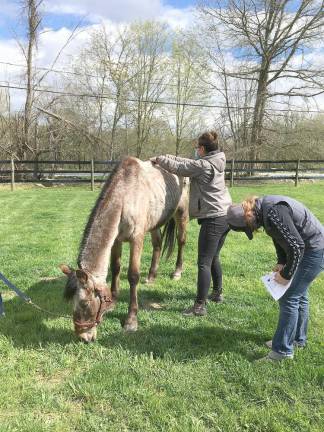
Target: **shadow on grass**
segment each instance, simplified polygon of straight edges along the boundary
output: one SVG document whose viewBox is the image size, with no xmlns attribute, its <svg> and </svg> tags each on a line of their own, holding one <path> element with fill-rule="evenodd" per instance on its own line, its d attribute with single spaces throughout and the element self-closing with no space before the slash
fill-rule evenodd
<svg viewBox="0 0 324 432">
<path fill-rule="evenodd" d="M 173 317 L 174 311 L 179 310 L 176 306 L 171 309 L 150 310 L 148 315 L 139 317 L 139 330 L 135 333 L 127 333 L 120 327 L 125 319 L 129 296 L 128 290 L 124 289 L 120 295 L 119 304 L 116 310 L 106 315 L 104 322 L 98 329 L 98 343 L 108 348 L 121 348 L 134 354 L 146 354 L 162 358 L 166 356 L 178 361 L 202 357 L 211 353 L 222 353 L 235 352 L 251 360 L 251 346 L 261 345 L 264 340 L 264 335 L 237 329 L 229 329 L 218 325 L 204 318 L 188 318 L 183 318 L 177 312 Z M 0 333 L 8 338 L 15 347 L 43 347 L 50 344 L 66 345 L 77 341 L 73 331 L 72 319 L 60 318 L 61 315 L 71 316 L 71 306 L 64 301 L 62 295 L 66 279 L 61 277 L 53 280 L 44 280 L 30 287 L 26 292 L 36 304 L 58 316 L 51 316 L 24 303 L 17 296 L 5 302 L 6 316 L 0 320 Z M 172 293 L 168 292 L 154 291 L 154 285 L 147 288 L 141 287 L 140 310 L 147 298 L 152 302 L 164 302 L 172 298 Z M 153 322 L 155 318 L 163 323 L 157 324 Z"/>
<path fill-rule="evenodd" d="M 66 303 L 63 298 L 63 290 L 67 279 L 63 276 L 62 277 L 46 280 L 44 279 L 24 291 L 32 300 L 36 304 L 42 308 L 50 312 L 50 314 L 38 310 L 22 301 L 19 297 L 15 296 L 11 299 L 4 302 L 6 316 L 0 318 L 0 333 L 9 338 L 15 346 L 37 346 L 52 343 L 66 344 L 76 340 L 73 332 L 72 317 L 72 309 L 71 304 Z M 140 293 L 140 306 L 148 300 L 156 302 L 161 302 L 169 300 L 173 293 L 162 293 L 154 290 L 154 284 L 150 285 L 141 284 Z M 128 304 L 129 298 L 129 292 L 127 288 L 120 292 L 119 302 Z M 122 313 L 120 316 L 121 321 L 125 318 Z M 8 291 L 4 291 L 4 299 L 5 299 Z M 63 314 L 70 318 L 62 318 Z"/>
<path fill-rule="evenodd" d="M 154 358 L 163 358 L 168 357 L 174 360 L 183 362 L 189 360 L 197 359 L 212 354 L 220 354 L 237 353 L 249 360 L 256 358 L 255 348 L 263 345 L 265 339 L 265 335 L 259 334 L 238 329 L 231 329 L 209 324 L 207 325 L 201 320 L 196 327 L 184 328 L 178 323 L 166 325 L 158 324 L 150 324 L 146 327 L 140 327 L 136 333 L 126 333 L 121 329 L 112 333 L 108 334 L 103 331 L 99 332 L 97 343 L 108 348 L 114 348 L 118 347 L 137 355 L 144 354 L 150 355 Z"/>
<path fill-rule="evenodd" d="M 180 296 L 178 292 L 174 296 L 168 292 L 159 292 L 149 289 L 142 288 L 139 303 L 139 330 L 134 333 L 126 333 L 119 325 L 123 324 L 127 314 L 125 306 L 123 313 L 118 307 L 112 312 L 106 315 L 104 323 L 98 329 L 98 343 L 107 348 L 121 348 L 136 355 L 145 354 L 158 358 L 168 357 L 180 362 L 200 358 L 212 354 L 227 354 L 231 352 L 237 353 L 249 360 L 253 360 L 258 357 L 260 353 L 256 353 L 269 336 L 257 330 L 253 331 L 238 328 L 234 329 L 219 325 L 216 321 L 215 310 L 207 317 L 182 317 L 183 306 L 175 301 L 170 308 L 169 300 L 188 298 L 192 301 L 192 295 Z M 165 302 L 165 307 L 157 310 L 148 306 L 154 302 Z M 225 304 L 216 307 L 229 307 L 228 313 L 237 300 L 233 299 L 228 299 Z M 124 289 L 119 301 L 128 304 L 128 292 Z M 242 307 L 247 307 L 254 302 L 243 302 Z M 153 322 L 156 318 L 159 323 Z M 144 315 L 144 311 L 150 314 Z"/>
<path fill-rule="evenodd" d="M 5 317 L 0 318 L 0 333 L 10 339 L 14 346 L 43 346 L 50 343 L 56 343 L 64 345 L 73 342 L 72 321 L 62 317 L 62 315 L 71 316 L 71 306 L 66 303 L 63 299 L 63 289 L 66 281 L 65 277 L 61 277 L 50 280 L 44 280 L 31 286 L 29 289 L 24 291 L 32 300 L 36 304 L 56 315 L 49 314 L 38 310 L 26 303 L 16 296 L 5 302 Z"/>
</svg>

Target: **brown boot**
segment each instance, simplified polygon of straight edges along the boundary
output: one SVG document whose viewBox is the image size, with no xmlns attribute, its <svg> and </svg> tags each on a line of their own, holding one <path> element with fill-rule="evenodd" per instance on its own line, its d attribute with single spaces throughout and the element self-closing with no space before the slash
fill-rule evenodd
<svg viewBox="0 0 324 432">
<path fill-rule="evenodd" d="M 208 298 L 211 301 L 217 303 L 222 303 L 223 301 L 223 297 L 221 293 L 220 295 L 220 293 L 216 291 L 212 291 L 212 292 Z"/>
<path fill-rule="evenodd" d="M 186 316 L 203 316 L 207 315 L 207 311 L 205 303 L 201 303 L 195 302 L 193 306 L 183 311 L 183 315 Z"/>
</svg>

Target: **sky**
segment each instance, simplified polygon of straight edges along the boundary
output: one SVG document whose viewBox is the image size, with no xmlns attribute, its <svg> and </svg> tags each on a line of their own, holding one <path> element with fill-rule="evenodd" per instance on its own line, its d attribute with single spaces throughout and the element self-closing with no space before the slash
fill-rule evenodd
<svg viewBox="0 0 324 432">
<path fill-rule="evenodd" d="M 186 14 L 195 4 L 197 0 L 87 0 L 43 0 L 43 4 L 44 16 L 43 25 L 50 28 L 55 31 L 63 27 L 71 28 L 82 19 L 82 25 L 84 26 L 99 22 L 103 20 L 110 20 L 114 23 L 123 22 L 127 22 L 140 19 L 151 19 L 164 16 L 166 20 L 172 17 L 178 17 L 180 24 L 182 20 L 181 15 Z M 22 34 L 20 0 L 0 0 L 0 39 L 8 39 Z"/>
<path fill-rule="evenodd" d="M 114 28 L 121 24 L 137 20 L 154 19 L 158 18 L 169 24 L 171 28 L 186 28 L 193 19 L 193 10 L 196 0 L 54 0 L 43 0 L 42 9 L 43 21 L 37 57 L 37 65 L 43 67 L 49 67 L 57 54 L 68 39 L 76 25 L 79 30 L 83 29 L 87 30 L 96 25 L 103 23 L 110 28 Z M 0 84 L 11 83 L 18 85 L 22 85 L 23 69 L 10 65 L 5 65 L 1 62 L 20 64 L 25 63 L 20 45 L 25 39 L 25 32 L 23 16 L 21 9 L 21 0 L 0 0 Z M 56 68 L 64 68 L 72 56 L 76 54 L 87 38 L 87 32 L 82 32 L 65 48 L 63 54 L 55 65 Z M 15 108 L 19 108 L 24 100 L 24 91 L 11 91 L 11 100 Z"/>
<path fill-rule="evenodd" d="M 189 28 L 194 21 L 195 7 L 197 0 L 43 0 L 43 12 L 42 31 L 39 42 L 37 58 L 37 65 L 43 67 L 50 67 L 57 54 L 65 44 L 71 34 L 72 29 L 77 25 L 82 29 L 88 30 L 101 23 L 105 23 L 108 28 L 112 29 L 123 23 L 128 23 L 135 20 L 154 19 L 159 19 L 167 23 L 172 28 Z M 2 62 L 20 64 L 26 63 L 19 44 L 24 41 L 25 33 L 23 22 L 23 15 L 21 11 L 21 0 L 0 0 L 0 84 L 9 83 L 19 85 L 23 84 L 23 69 L 12 65 L 4 65 Z M 77 53 L 88 38 L 87 32 L 80 32 L 65 49 L 59 61 L 55 64 L 55 68 L 68 69 L 71 57 Z M 11 98 L 14 108 L 19 108 L 24 101 L 24 91 L 12 91 Z M 321 109 L 324 109 L 324 97 L 321 97 Z M 322 59 L 324 64 L 324 54 L 321 50 Z M 313 53 L 318 57 L 319 51 Z"/>
</svg>

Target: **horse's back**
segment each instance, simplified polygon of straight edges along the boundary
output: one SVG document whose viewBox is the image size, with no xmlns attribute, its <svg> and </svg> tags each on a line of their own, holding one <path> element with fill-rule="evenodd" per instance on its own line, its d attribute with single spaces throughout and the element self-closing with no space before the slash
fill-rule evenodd
<svg viewBox="0 0 324 432">
<path fill-rule="evenodd" d="M 147 232 L 158 226 L 163 225 L 172 215 L 176 209 L 181 199 L 183 182 L 179 177 L 164 170 L 148 161 L 142 161 L 133 157 L 127 157 L 121 164 L 121 168 L 124 172 L 124 190 L 119 191 L 124 194 L 123 199 L 122 224 L 122 230 L 126 236 L 126 230 L 132 236 L 140 232 Z"/>
</svg>

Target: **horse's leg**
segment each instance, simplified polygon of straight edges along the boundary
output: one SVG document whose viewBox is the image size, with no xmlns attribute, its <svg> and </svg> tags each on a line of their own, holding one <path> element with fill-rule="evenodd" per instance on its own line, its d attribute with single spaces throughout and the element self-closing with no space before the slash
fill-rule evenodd
<svg viewBox="0 0 324 432">
<path fill-rule="evenodd" d="M 116 240 L 112 248 L 111 255 L 111 271 L 112 277 L 111 288 L 111 292 L 114 306 L 117 301 L 119 290 L 120 273 L 121 263 L 122 243 Z"/>
<path fill-rule="evenodd" d="M 176 264 L 176 268 L 174 272 L 171 277 L 172 279 L 176 280 L 180 279 L 183 269 L 183 252 L 186 241 L 186 230 L 189 218 L 187 212 L 182 210 L 178 210 L 175 215 L 175 219 L 177 226 L 177 237 L 178 251 Z"/>
<path fill-rule="evenodd" d="M 137 286 L 140 276 L 140 263 L 143 245 L 144 236 L 140 236 L 130 242 L 130 256 L 128 272 L 128 279 L 130 286 L 130 300 L 128 314 L 127 318 L 124 325 L 124 329 L 127 331 L 136 331 L 138 327 L 137 316 L 138 307 L 137 298 Z"/>
<path fill-rule="evenodd" d="M 160 259 L 161 251 L 162 240 L 161 236 L 161 232 L 159 228 L 156 229 L 151 231 L 151 239 L 153 250 L 151 264 L 148 276 L 145 282 L 148 283 L 153 283 L 156 277 Z"/>
</svg>

